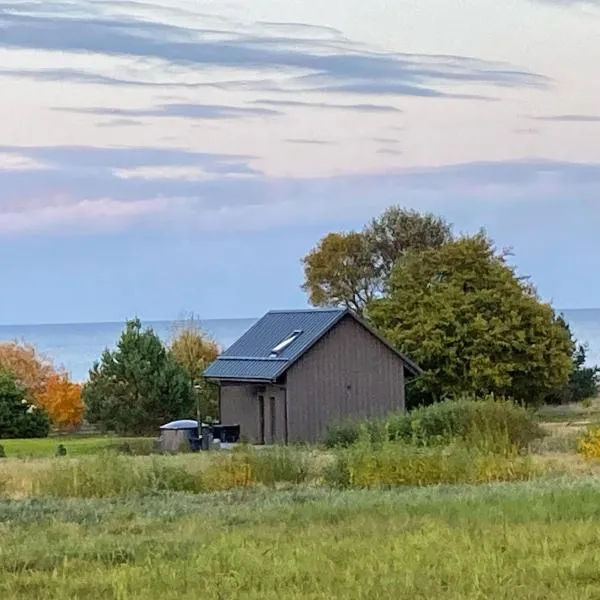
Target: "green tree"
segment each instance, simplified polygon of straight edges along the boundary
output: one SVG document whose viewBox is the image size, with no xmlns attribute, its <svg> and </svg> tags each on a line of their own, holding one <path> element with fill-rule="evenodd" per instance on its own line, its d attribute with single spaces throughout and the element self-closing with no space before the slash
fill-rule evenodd
<svg viewBox="0 0 600 600">
<path fill-rule="evenodd" d="M 5 371 L 0 371 L 0 438 L 39 438 L 48 436 L 50 429 L 50 421 L 44 410 L 38 408 L 29 401 L 26 389 L 16 381 L 15 376 Z"/>
<path fill-rule="evenodd" d="M 303 260 L 305 281 L 302 287 L 308 294 L 311 304 L 318 307 L 343 306 L 351 309 L 360 314 L 364 308 L 376 295 L 380 287 L 380 282 L 366 238 L 362 234 L 355 232 L 347 233 L 331 233 L 324 237 L 319 243 Z"/>
<path fill-rule="evenodd" d="M 83 397 L 86 408 L 86 418 L 90 423 L 97 424 L 106 430 L 135 435 L 156 432 L 159 426 L 171 420 L 188 417 L 193 414 L 194 406 L 189 378 L 184 371 L 151 328 L 143 329 L 139 318 L 127 322 L 116 349 L 112 351 L 105 350 L 100 362 L 96 362 L 90 372 L 89 380 L 84 386 Z"/>
<path fill-rule="evenodd" d="M 385 282 L 391 274 L 395 262 L 410 250 L 422 250 L 438 248 L 453 239 L 452 228 L 444 219 L 431 213 L 423 213 L 395 205 L 390 207 L 378 217 L 373 219 L 363 231 L 363 235 L 366 239 L 381 281 Z"/>
<path fill-rule="evenodd" d="M 549 392 L 565 384 L 571 371 L 573 343 L 551 306 L 540 301 L 533 286 L 525 279 L 517 277 L 514 270 L 507 262 L 507 253 L 496 253 L 492 243 L 483 233 L 444 244 L 440 249 L 408 253 L 395 267 L 388 283 L 386 296 L 373 302 L 368 313 L 374 324 L 399 348 L 413 357 L 427 372 L 417 381 L 417 388 L 431 400 L 438 400 L 446 396 L 466 393 L 478 395 L 494 394 L 533 404 L 541 403 Z"/>
<path fill-rule="evenodd" d="M 587 366 L 587 346 L 578 342 L 573 335 L 569 325 L 562 315 L 557 318 L 568 334 L 573 343 L 572 366 L 568 381 L 564 385 L 557 389 L 552 391 L 544 401 L 549 404 L 564 404 L 572 402 L 580 402 L 597 396 L 600 383 L 600 366 Z"/>
<path fill-rule="evenodd" d="M 195 316 L 191 316 L 177 324 L 170 345 L 170 351 L 174 359 L 185 371 L 193 388 L 193 395 L 199 399 L 201 416 L 203 420 L 209 418 L 217 420 L 220 416 L 218 402 L 218 390 L 217 386 L 206 381 L 202 372 L 218 357 L 220 350 L 218 344 L 203 329 L 200 322 Z"/>
<path fill-rule="evenodd" d="M 422 213 L 397 206 L 392 206 L 370 222 L 361 232 L 331 233 L 324 237 L 302 260 L 305 275 L 302 289 L 308 294 L 309 300 L 314 306 L 345 306 L 363 315 L 365 307 L 381 294 L 395 262 L 404 256 L 407 251 L 437 248 L 452 239 L 451 227 L 444 220 L 429 213 Z"/>
</svg>

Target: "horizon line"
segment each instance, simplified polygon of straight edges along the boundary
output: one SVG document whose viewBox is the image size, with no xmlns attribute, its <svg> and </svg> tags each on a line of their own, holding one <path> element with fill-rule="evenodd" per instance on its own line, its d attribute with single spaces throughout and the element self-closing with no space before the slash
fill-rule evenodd
<svg viewBox="0 0 600 600">
<path fill-rule="evenodd" d="M 9 327 L 41 327 L 64 326 L 97 325 L 114 325 L 118 324 L 123 325 L 130 319 L 120 320 L 94 321 L 58 322 L 24 323 L 0 323 L 0 328 Z M 244 317 L 218 317 L 200 318 L 196 319 L 201 323 L 221 321 L 244 321 L 257 320 L 261 318 L 260 316 Z M 140 318 L 142 324 L 171 323 L 185 322 L 190 319 L 146 319 Z M 554 309 L 558 312 L 575 311 L 583 312 L 588 311 L 599 311 L 600 307 L 582 307 L 572 308 L 560 308 Z M 291 310 L 309 310 L 310 307 L 303 309 L 288 309 Z M 266 312 L 273 312 L 274 309 Z"/>
</svg>

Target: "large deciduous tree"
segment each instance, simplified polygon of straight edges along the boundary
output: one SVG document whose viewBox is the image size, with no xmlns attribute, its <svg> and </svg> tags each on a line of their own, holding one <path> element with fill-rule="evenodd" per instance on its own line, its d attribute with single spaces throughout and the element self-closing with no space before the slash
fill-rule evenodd
<svg viewBox="0 0 600 600">
<path fill-rule="evenodd" d="M 385 296 L 373 302 L 368 311 L 369 318 L 397 347 L 411 355 L 426 371 L 417 384 L 429 400 L 436 400 L 448 395 L 467 393 L 480 395 L 492 393 L 532 404 L 540 403 L 549 392 L 566 384 L 572 369 L 573 342 L 551 306 L 540 301 L 533 286 L 525 279 L 518 277 L 507 261 L 507 255 L 497 253 L 485 233 L 445 243 L 439 249 L 410 252 L 396 264 L 387 285 Z"/>
<path fill-rule="evenodd" d="M 170 351 L 175 360 L 185 371 L 193 388 L 193 393 L 199 398 L 201 415 L 203 419 L 219 419 L 218 388 L 204 379 L 203 372 L 219 355 L 220 349 L 216 341 L 211 338 L 203 329 L 200 322 L 195 316 L 191 316 L 176 325 L 170 347 Z"/>
<path fill-rule="evenodd" d="M 345 306 L 362 315 L 368 303 L 380 295 L 395 263 L 408 251 L 440 247 L 452 238 L 451 226 L 443 220 L 429 213 L 423 213 L 393 205 L 372 221 L 361 232 L 329 233 L 303 259 L 305 279 L 302 287 L 307 293 L 313 306 Z"/>
<path fill-rule="evenodd" d="M 190 417 L 193 413 L 194 406 L 189 378 L 152 329 L 143 329 L 139 318 L 127 322 L 115 351 L 104 351 L 100 362 L 95 363 L 83 391 L 87 419 L 105 430 L 135 435 L 155 432 L 161 424 L 171 420 Z"/>
</svg>

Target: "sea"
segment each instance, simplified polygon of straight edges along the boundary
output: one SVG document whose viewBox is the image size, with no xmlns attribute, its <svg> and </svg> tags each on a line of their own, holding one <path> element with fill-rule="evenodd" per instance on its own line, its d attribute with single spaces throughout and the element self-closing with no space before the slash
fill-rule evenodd
<svg viewBox="0 0 600 600">
<path fill-rule="evenodd" d="M 23 341 L 32 344 L 44 355 L 67 370 L 75 381 L 85 381 L 94 362 L 99 360 L 104 349 L 114 349 L 125 324 L 116 323 L 87 323 L 32 325 L 0 325 L 0 341 Z M 588 345 L 587 363 L 591 365 L 600 364 L 600 309 L 572 309 L 562 311 L 578 341 Z M 223 319 L 207 320 L 201 322 L 203 329 L 217 341 L 222 348 L 226 348 L 230 345 L 258 319 L 252 318 Z M 143 324 L 150 327 L 167 343 L 172 338 L 176 323 L 169 321 L 150 321 Z"/>
</svg>

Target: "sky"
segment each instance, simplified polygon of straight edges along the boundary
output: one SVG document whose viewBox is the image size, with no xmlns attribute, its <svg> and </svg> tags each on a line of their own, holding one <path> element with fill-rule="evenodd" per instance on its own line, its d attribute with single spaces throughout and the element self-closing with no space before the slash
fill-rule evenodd
<svg viewBox="0 0 600 600">
<path fill-rule="evenodd" d="M 0 1 L 0 324 L 119 321 L 135 315 L 145 319 L 172 319 L 190 311 L 203 318 L 254 317 L 271 308 L 305 307 L 300 259 L 328 232 L 357 229 L 392 204 L 437 213 L 450 221 L 459 234 L 485 227 L 499 247 L 512 247 L 519 272 L 531 276 L 543 298 L 561 308 L 600 307 L 600 278 L 595 277 L 600 251 L 600 78 L 595 76 L 600 49 L 600 0 L 327 0 L 231 0 L 148 0 Z"/>
</svg>

